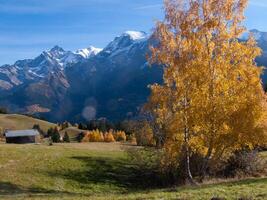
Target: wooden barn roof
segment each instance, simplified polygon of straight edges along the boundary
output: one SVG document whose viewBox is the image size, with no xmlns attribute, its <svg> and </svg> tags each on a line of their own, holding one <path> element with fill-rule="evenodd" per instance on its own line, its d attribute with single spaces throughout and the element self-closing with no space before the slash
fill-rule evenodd
<svg viewBox="0 0 267 200">
<path fill-rule="evenodd" d="M 10 131 L 6 131 L 5 133 L 5 137 L 17 137 L 30 136 L 34 136 L 39 135 L 39 132 L 37 130 L 33 130 L 33 129 L 31 130 L 22 130 Z"/>
</svg>

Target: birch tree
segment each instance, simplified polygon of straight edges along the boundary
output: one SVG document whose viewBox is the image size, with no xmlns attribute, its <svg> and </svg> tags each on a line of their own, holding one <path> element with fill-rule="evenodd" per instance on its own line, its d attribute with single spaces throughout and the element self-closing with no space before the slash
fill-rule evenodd
<svg viewBox="0 0 267 200">
<path fill-rule="evenodd" d="M 158 41 L 157 45 L 151 48 L 152 54 L 150 62 L 159 64 L 164 67 L 163 85 L 156 84 L 151 87 L 152 93 L 148 104 L 157 124 L 165 127 L 165 142 L 164 146 L 165 152 L 164 166 L 179 165 L 178 161 L 182 155 L 186 155 L 186 174 L 190 183 L 194 183 L 190 168 L 190 154 L 195 153 L 201 154 L 203 158 L 201 174 L 205 177 L 207 169 L 210 163 L 223 158 L 235 150 L 245 145 L 251 147 L 266 141 L 266 135 L 264 121 L 266 117 L 265 94 L 262 87 L 260 76 L 262 72 L 262 67 L 258 67 L 254 59 L 262 53 L 252 36 L 246 41 L 241 41 L 237 39 L 244 33 L 245 29 L 242 25 L 244 18 L 244 12 L 247 5 L 247 0 L 165 0 L 165 18 L 163 22 L 158 22 L 154 34 Z"/>
</svg>

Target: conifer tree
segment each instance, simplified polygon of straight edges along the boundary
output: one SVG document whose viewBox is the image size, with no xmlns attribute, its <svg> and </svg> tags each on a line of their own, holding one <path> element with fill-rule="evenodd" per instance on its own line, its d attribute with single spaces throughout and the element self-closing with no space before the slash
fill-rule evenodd
<svg viewBox="0 0 267 200">
<path fill-rule="evenodd" d="M 56 128 L 58 127 L 54 128 L 52 133 L 51 138 L 54 143 L 59 143 L 61 139 L 61 138 L 58 128 Z"/>
<path fill-rule="evenodd" d="M 69 143 L 70 143 L 70 139 L 68 134 L 69 133 L 65 132 L 63 139 L 64 142 Z"/>
</svg>

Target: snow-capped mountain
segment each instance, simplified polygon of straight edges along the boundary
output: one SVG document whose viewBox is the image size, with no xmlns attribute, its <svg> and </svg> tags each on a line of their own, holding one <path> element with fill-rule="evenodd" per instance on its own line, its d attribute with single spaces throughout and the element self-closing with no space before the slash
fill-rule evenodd
<svg viewBox="0 0 267 200">
<path fill-rule="evenodd" d="M 80 49 L 75 52 L 76 56 L 77 54 L 82 56 L 83 58 L 87 59 L 96 55 L 102 51 L 104 49 L 98 48 L 96 48 L 92 46 L 88 47 L 90 48 Z"/>
<path fill-rule="evenodd" d="M 145 43 L 148 39 L 148 37 L 146 33 L 144 32 L 131 31 L 127 31 L 121 35 L 117 37 L 111 42 L 107 45 L 107 47 L 103 49 L 103 53 L 104 52 L 108 54 L 115 54 L 128 48 L 128 49 L 133 45 L 139 43 Z"/>
<path fill-rule="evenodd" d="M 80 50 L 74 52 L 70 51 L 65 51 L 62 47 L 56 46 L 51 49 L 47 51 L 42 52 L 40 55 L 33 59 L 21 60 L 17 61 L 12 65 L 5 65 L 0 67 L 0 90 L 10 90 L 19 85 L 30 82 L 39 81 L 44 78 L 51 74 L 56 73 L 60 71 L 64 71 L 64 69 L 68 66 L 76 63 L 85 61 L 87 59 L 97 55 L 101 50 L 92 46 L 86 49 Z"/>
<path fill-rule="evenodd" d="M 145 32 L 131 31 L 127 31 L 122 35 L 126 36 L 130 36 L 132 40 L 136 41 L 144 39 L 147 39 L 147 34 Z"/>
<path fill-rule="evenodd" d="M 35 113 L 28 108 L 37 108 L 38 114 L 52 121 L 70 120 L 68 121 L 89 120 L 87 116 L 96 117 L 106 117 L 112 120 L 120 120 L 130 116 L 134 116 L 138 111 L 141 105 L 146 102 L 150 92 L 147 85 L 157 82 L 159 84 L 162 80 L 162 69 L 159 67 L 149 67 L 146 57 L 149 52 L 149 46 L 155 44 L 155 41 L 149 36 L 143 32 L 128 31 L 113 39 L 103 50 L 97 48 L 91 47 L 73 52 L 65 50 L 57 46 L 48 51 L 44 51 L 41 55 L 33 59 L 21 60 L 12 65 L 5 65 L 0 68 L 0 106 L 5 106 L 12 112 Z M 253 30 L 257 35 L 257 40 L 260 46 L 263 50 L 263 56 L 257 59 L 258 64 L 267 66 L 267 45 L 266 34 Z M 84 115 L 88 110 L 94 111 L 91 113 Z M 263 81 L 267 82 L 267 77 L 263 76 Z M 40 114 L 40 110 L 46 112 Z"/>
<path fill-rule="evenodd" d="M 146 56 L 149 48 L 150 38 L 145 32 L 127 31 L 114 39 L 103 49 L 92 47 L 71 52 L 56 46 L 49 50 L 42 53 L 37 57 L 32 59 L 18 61 L 14 64 L 0 67 L 0 92 L 2 96 L 0 99 L 0 104 L 8 107 L 10 111 L 19 112 L 28 112 L 27 108 L 37 107 L 41 109 L 36 110 L 48 110 L 51 112 L 41 114 L 53 121 L 70 119 L 83 119 L 83 111 L 85 106 L 93 106 L 96 110 L 96 117 L 108 117 L 112 119 L 121 119 L 137 111 L 138 107 L 145 101 L 149 93 L 147 85 L 161 80 L 161 75 L 160 68 L 151 68 L 147 67 Z"/>
</svg>

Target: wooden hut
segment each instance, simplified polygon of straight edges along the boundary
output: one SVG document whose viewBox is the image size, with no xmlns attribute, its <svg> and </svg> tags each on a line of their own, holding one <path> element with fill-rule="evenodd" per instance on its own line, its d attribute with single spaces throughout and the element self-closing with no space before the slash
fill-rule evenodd
<svg viewBox="0 0 267 200">
<path fill-rule="evenodd" d="M 6 143 L 24 144 L 29 143 L 35 143 L 39 142 L 40 134 L 37 130 L 23 130 L 9 131 L 9 130 L 5 132 Z"/>
</svg>

